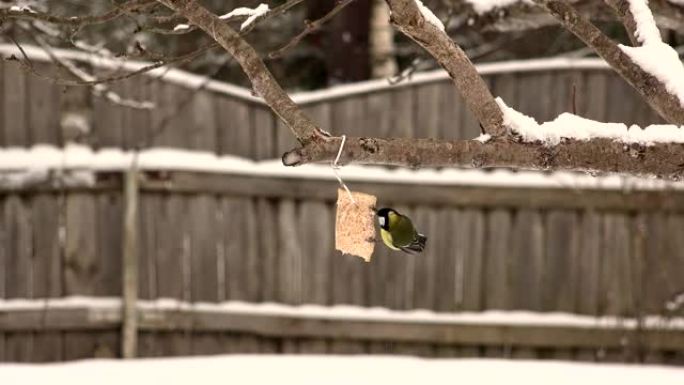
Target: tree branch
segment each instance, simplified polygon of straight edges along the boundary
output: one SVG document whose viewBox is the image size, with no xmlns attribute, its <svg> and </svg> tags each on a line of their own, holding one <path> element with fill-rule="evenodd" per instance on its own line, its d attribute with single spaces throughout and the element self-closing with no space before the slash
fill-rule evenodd
<svg viewBox="0 0 684 385">
<path fill-rule="evenodd" d="M 571 5 L 564 1 L 556 0 L 534 0 L 534 2 L 543 6 L 566 28 L 591 47 L 622 77 L 631 85 L 652 108 L 668 122 L 679 125 L 684 125 L 684 111 L 677 97 L 669 93 L 661 82 L 636 64 L 609 38 L 590 22 L 578 14 Z"/>
<path fill-rule="evenodd" d="M 203 30 L 217 42 L 236 59 L 251 82 L 254 90 L 288 126 L 299 141 L 304 144 L 314 141 L 324 141 L 327 137 L 316 125 L 312 120 L 307 117 L 282 88 L 275 79 L 252 46 L 247 43 L 242 37 L 223 21 L 203 7 L 195 0 L 156 0 L 178 13 Z"/>
<path fill-rule="evenodd" d="M 636 35 L 637 27 L 636 22 L 632 13 L 629 6 L 629 1 L 623 0 L 604 0 L 607 4 L 611 6 L 620 19 L 626 30 L 628 34 L 630 40 L 633 46 L 638 46 L 641 44 L 638 40 Z"/>
<path fill-rule="evenodd" d="M 391 10 L 391 21 L 398 29 L 416 42 L 432 55 L 447 72 L 460 92 L 468 107 L 482 125 L 486 133 L 495 136 L 502 136 L 506 134 L 506 129 L 503 124 L 503 115 L 486 84 L 462 49 L 450 39 L 446 33 L 426 20 L 423 16 L 414 0 L 386 0 Z"/>
<path fill-rule="evenodd" d="M 340 161 L 341 164 L 352 162 L 358 163 L 391 165 L 415 168 L 428 167 L 463 167 L 470 168 L 509 167 L 519 169 L 544 170 L 564 170 L 590 172 L 616 172 L 637 175 L 656 175 L 662 178 L 678 180 L 684 176 L 684 144 L 659 144 L 647 147 L 626 144 L 609 139 L 598 138 L 587 141 L 566 140 L 555 146 L 550 147 L 540 143 L 529 143 L 513 141 L 507 138 L 494 138 L 485 143 L 475 140 L 456 140 L 452 141 L 431 139 L 386 138 L 369 138 L 347 137 Z M 334 138 L 322 144 L 313 143 L 283 154 L 283 164 L 290 166 L 313 162 L 329 162 L 335 159 L 341 143 L 341 138 Z"/>
<path fill-rule="evenodd" d="M 488 31 L 521 31 L 556 25 L 556 19 L 549 15 L 543 8 L 520 1 L 511 4 L 505 7 L 493 7 L 487 10 L 475 11 L 472 2 L 464 0 L 448 0 L 455 13 L 462 15 L 467 15 L 471 27 L 477 30 Z M 659 25 L 676 31 L 684 29 L 684 5 L 674 3 L 668 0 L 650 0 L 649 5 L 653 11 L 654 16 Z M 606 6 L 602 0 L 573 0 L 572 5 L 582 16 L 595 22 L 614 22 L 614 13 Z"/>
</svg>

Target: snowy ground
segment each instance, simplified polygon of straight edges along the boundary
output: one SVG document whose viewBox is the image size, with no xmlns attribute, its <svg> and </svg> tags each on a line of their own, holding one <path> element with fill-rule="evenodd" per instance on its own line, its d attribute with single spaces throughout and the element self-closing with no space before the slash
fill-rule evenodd
<svg viewBox="0 0 684 385">
<path fill-rule="evenodd" d="M 170 385 L 255 384 L 302 385 L 337 384 L 344 385 L 357 384 L 390 385 L 413 384 L 460 384 L 467 385 L 514 384 L 537 385 L 604 384 L 637 385 L 651 384 L 664 385 L 684 385 L 684 368 L 653 366 L 637 366 L 556 362 L 490 360 L 484 359 L 423 359 L 407 357 L 367 356 L 301 356 L 225 356 L 159 359 L 144 359 L 132 361 L 95 360 L 61 364 L 34 365 L 24 364 L 0 364 L 0 380 L 3 385 L 86 385 L 157 384 Z"/>
</svg>

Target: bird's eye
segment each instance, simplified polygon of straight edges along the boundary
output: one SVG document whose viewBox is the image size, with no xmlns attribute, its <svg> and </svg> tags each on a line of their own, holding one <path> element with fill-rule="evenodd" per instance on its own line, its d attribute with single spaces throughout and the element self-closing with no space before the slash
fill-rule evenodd
<svg viewBox="0 0 684 385">
<path fill-rule="evenodd" d="M 385 224 L 385 218 L 383 217 L 378 217 L 378 221 L 380 226 L 384 226 Z"/>
</svg>

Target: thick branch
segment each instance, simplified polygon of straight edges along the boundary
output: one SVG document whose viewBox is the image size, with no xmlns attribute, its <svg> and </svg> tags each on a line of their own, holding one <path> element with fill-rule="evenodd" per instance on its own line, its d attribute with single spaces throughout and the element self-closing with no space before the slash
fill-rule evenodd
<svg viewBox="0 0 684 385">
<path fill-rule="evenodd" d="M 533 0 L 538 4 L 542 5 L 565 27 L 592 48 L 621 76 L 627 81 L 657 113 L 670 123 L 684 126 L 684 111 L 677 97 L 669 93 L 661 82 L 636 64 L 609 38 L 590 22 L 578 14 L 567 2 L 558 0 Z"/>
<path fill-rule="evenodd" d="M 474 10 L 471 2 L 464 0 L 449 0 L 455 14 L 469 15 L 469 24 L 473 28 L 486 31 L 490 30 L 503 31 L 521 31 L 556 25 L 556 20 L 541 8 L 525 2 L 517 2 L 503 8 L 497 7 L 492 8 L 488 11 L 479 13 Z M 663 27 L 674 30 L 684 30 L 684 5 L 676 4 L 668 0 L 650 0 L 649 5 L 658 24 Z M 602 0 L 575 0 L 570 2 L 582 16 L 595 22 L 611 22 L 615 20 L 614 15 L 610 8 L 606 6 Z"/>
<path fill-rule="evenodd" d="M 395 138 L 390 139 L 347 137 L 340 163 L 357 163 L 391 165 L 416 168 L 427 167 L 507 167 L 537 170 L 567 170 L 597 172 L 616 172 L 637 175 L 654 175 L 669 179 L 681 179 L 684 175 L 684 144 L 660 144 L 648 147 L 629 145 L 608 139 L 594 139 L 589 141 L 567 140 L 557 146 L 549 147 L 542 144 L 517 142 L 504 138 L 493 139 L 485 143 L 474 140 L 447 140 Z M 283 164 L 291 166 L 312 162 L 332 161 L 336 157 L 342 138 L 336 137 L 322 144 L 313 143 L 283 154 Z"/>
<path fill-rule="evenodd" d="M 501 112 L 486 84 L 462 49 L 450 39 L 446 33 L 430 23 L 423 17 L 414 0 L 386 0 L 391 10 L 391 21 L 399 30 L 415 41 L 431 54 L 449 74 L 470 109 L 488 134 L 500 137 L 506 133 L 506 129 L 503 125 L 503 117 Z"/>
<path fill-rule="evenodd" d="M 263 62 L 257 52 L 241 36 L 215 15 L 204 8 L 195 0 L 157 0 L 161 3 L 178 13 L 203 30 L 217 42 L 236 59 L 251 82 L 253 88 L 288 126 L 297 138 L 303 144 L 322 137 L 320 129 L 305 115 L 280 86 Z"/>
</svg>

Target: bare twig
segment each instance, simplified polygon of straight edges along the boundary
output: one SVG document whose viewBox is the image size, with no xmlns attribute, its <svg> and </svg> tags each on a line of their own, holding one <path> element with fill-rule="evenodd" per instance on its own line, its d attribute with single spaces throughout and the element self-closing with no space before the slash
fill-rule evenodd
<svg viewBox="0 0 684 385">
<path fill-rule="evenodd" d="M 200 5 L 196 0 L 157 0 L 187 18 L 192 23 L 202 29 L 234 57 L 250 80 L 254 89 L 286 124 L 301 143 L 323 140 L 327 137 L 308 116 L 304 114 L 277 82 L 252 46 L 247 43 L 242 37 L 223 21 Z"/>
<path fill-rule="evenodd" d="M 286 44 L 269 54 L 268 57 L 272 59 L 279 58 L 288 50 L 295 46 L 304 38 L 310 34 L 317 31 L 326 23 L 341 11 L 348 5 L 356 0 L 343 0 L 338 2 L 336 6 L 321 18 L 314 21 L 305 20 L 305 29 L 295 36 Z"/>
<path fill-rule="evenodd" d="M 113 104 L 135 109 L 149 110 L 154 108 L 155 104 L 149 101 L 139 101 L 122 97 L 109 89 L 105 84 L 97 84 L 91 87 L 93 95 L 104 99 Z M 54 63 L 74 76 L 82 81 L 91 81 L 95 79 L 94 75 L 89 74 L 75 65 L 74 63 L 54 53 L 51 47 L 38 35 L 32 37 L 38 45 L 44 50 Z"/>
<path fill-rule="evenodd" d="M 115 19 L 128 12 L 135 11 L 140 11 L 157 5 L 154 0 L 131 0 L 109 11 L 99 15 L 62 17 L 27 8 L 21 9 L 17 9 L 13 7 L 0 9 L 0 20 L 12 19 L 29 20 L 36 20 L 56 24 L 68 25 L 74 27 L 79 27 L 87 25 L 102 24 Z"/>
<path fill-rule="evenodd" d="M 58 85 L 69 86 L 91 86 L 122 81 L 160 68 L 166 66 L 183 64 L 191 61 L 212 49 L 220 47 L 218 43 L 212 41 L 195 50 L 185 54 L 170 58 L 163 58 L 156 54 L 155 62 L 130 72 L 121 73 L 89 80 L 77 79 L 59 79 L 42 73 L 36 70 L 33 66 L 21 61 L 19 62 L 27 72 Z M 258 23 L 266 21 L 274 17 L 280 16 L 294 6 L 302 2 L 304 0 L 288 0 L 287 2 L 273 9 L 241 31 L 239 35 L 243 36 L 249 33 L 255 28 Z M 146 3 L 144 0 L 138 0 L 135 2 Z M 7 60 L 12 60 L 16 58 L 8 58 Z M 29 58 L 28 63 L 31 63 Z"/>
</svg>

